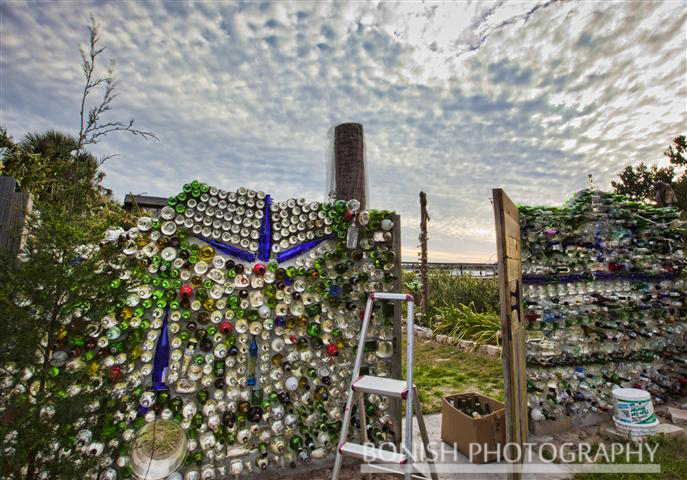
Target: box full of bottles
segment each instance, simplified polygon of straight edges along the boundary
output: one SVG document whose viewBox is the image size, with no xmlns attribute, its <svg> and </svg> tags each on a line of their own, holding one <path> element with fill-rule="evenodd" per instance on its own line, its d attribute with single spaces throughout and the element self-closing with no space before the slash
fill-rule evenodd
<svg viewBox="0 0 687 480">
<path fill-rule="evenodd" d="M 442 408 L 442 418 L 441 437 L 442 441 L 453 445 L 473 463 L 480 464 L 497 460 L 498 444 L 505 445 L 505 413 L 504 404 L 492 398 L 476 393 L 465 393 L 444 397 Z"/>
<path fill-rule="evenodd" d="M 527 325 L 527 384 L 530 412 L 530 425 L 549 420 L 576 419 L 613 412 L 612 390 L 620 387 L 644 389 L 651 393 L 654 404 L 662 404 L 671 397 L 687 394 L 687 290 L 685 249 L 686 225 L 675 208 L 662 208 L 630 200 L 617 194 L 588 189 L 579 192 L 563 207 L 519 207 L 522 245 L 522 267 L 524 290 L 524 308 Z"/>
</svg>

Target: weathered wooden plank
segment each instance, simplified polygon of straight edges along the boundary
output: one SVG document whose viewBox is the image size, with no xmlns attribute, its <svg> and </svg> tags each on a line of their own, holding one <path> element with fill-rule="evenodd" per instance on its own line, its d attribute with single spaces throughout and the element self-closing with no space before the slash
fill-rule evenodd
<svg viewBox="0 0 687 480">
<path fill-rule="evenodd" d="M 520 259 L 508 258 L 507 256 L 504 260 L 507 268 L 505 272 L 504 281 L 509 283 L 521 277 L 521 263 Z"/>
<path fill-rule="evenodd" d="M 402 353 L 403 349 L 402 334 L 402 302 L 395 302 L 393 332 L 394 332 L 393 347 L 393 353 L 391 368 L 391 378 L 402 378 Z M 399 215 L 395 215 L 393 219 L 394 225 L 392 230 L 393 234 L 393 249 L 395 253 L 395 257 L 394 272 L 396 276 L 396 284 L 394 288 L 394 292 L 402 292 L 401 251 L 401 219 Z M 397 398 L 393 398 L 390 402 L 390 412 L 394 433 L 394 443 L 400 447 L 402 439 L 402 407 L 401 400 Z"/>
<path fill-rule="evenodd" d="M 516 387 L 514 395 L 518 399 L 517 406 L 518 415 L 516 418 L 514 429 L 518 431 L 518 436 L 524 444 L 528 438 L 528 412 L 527 393 L 525 377 L 525 349 L 524 342 L 525 338 L 521 328 L 519 331 L 514 333 L 513 338 L 513 342 L 515 346 L 515 355 L 517 359 L 516 370 Z"/>
<path fill-rule="evenodd" d="M 520 234 L 520 228 L 519 219 L 508 216 L 504 213 L 504 234 L 512 237 L 519 238 Z"/>
<path fill-rule="evenodd" d="M 510 443 L 522 444 L 527 441 L 527 406 L 526 385 L 524 381 L 524 376 L 520 374 L 525 369 L 524 358 L 524 335 L 522 327 L 517 325 L 520 323 L 517 309 L 513 309 L 509 324 L 511 333 L 511 349 L 509 349 L 509 358 L 508 371 L 510 375 L 510 395 L 507 399 L 507 404 L 512 418 Z"/>
<path fill-rule="evenodd" d="M 505 193 L 502 189 L 498 189 L 503 192 L 503 198 L 502 202 L 504 213 L 506 216 L 516 219 L 514 220 L 519 220 L 519 211 L 516 205 L 512 201 Z"/>
<path fill-rule="evenodd" d="M 0 248 L 4 249 L 11 247 L 11 237 L 10 232 L 11 218 L 13 214 L 13 198 L 16 185 L 14 178 L 6 176 L 2 176 L 0 179 Z"/>
<path fill-rule="evenodd" d="M 506 412 L 506 442 L 522 445 L 527 441 L 527 405 L 525 375 L 525 341 L 521 293 L 521 260 L 519 214 L 515 206 L 501 189 L 493 189 L 493 196 L 497 249 L 499 268 L 499 284 L 501 311 L 502 343 Z M 508 474 L 509 480 L 519 480 L 522 474 L 518 471 Z"/>
<path fill-rule="evenodd" d="M 519 216 L 519 212 L 517 208 L 504 192 L 501 190 L 503 194 L 501 200 L 501 205 L 504 212 L 504 224 L 505 226 L 504 233 L 519 239 L 520 233 Z"/>
<path fill-rule="evenodd" d="M 7 176 L 2 176 L 0 179 L 0 248 L 8 250 L 13 253 L 16 253 L 23 241 L 23 237 L 25 218 L 31 205 L 31 199 L 30 194 L 21 192 L 15 192 L 16 188 L 16 182 L 14 178 Z"/>
<path fill-rule="evenodd" d="M 513 368 L 515 373 L 514 382 L 513 381 L 516 392 L 517 404 L 516 410 L 526 413 L 518 417 L 515 427 L 518 431 L 519 436 L 524 442 L 527 438 L 527 402 L 526 379 L 524 372 L 526 371 L 525 340 L 526 335 L 521 300 L 517 301 L 515 295 L 511 295 L 511 335 L 513 352 Z M 519 280 L 511 283 L 510 287 L 511 292 L 517 293 L 521 284 Z"/>
<path fill-rule="evenodd" d="M 520 239 L 509 235 L 505 235 L 506 247 L 506 256 L 510 258 L 517 259 L 519 260 L 521 257 L 521 244 Z"/>
</svg>

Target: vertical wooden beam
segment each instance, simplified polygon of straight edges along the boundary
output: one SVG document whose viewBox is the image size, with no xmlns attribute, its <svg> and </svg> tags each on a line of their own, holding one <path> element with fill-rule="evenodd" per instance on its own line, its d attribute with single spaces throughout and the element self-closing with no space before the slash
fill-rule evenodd
<svg viewBox="0 0 687 480">
<path fill-rule="evenodd" d="M 363 126 L 358 123 L 343 123 L 335 127 L 334 134 L 334 161 L 335 193 L 337 199 L 357 199 L 361 204 L 361 209 L 366 209 L 366 175 L 364 157 L 364 139 Z"/>
<path fill-rule="evenodd" d="M 13 177 L 5 176 L 0 176 L 0 249 L 8 250 L 12 255 L 16 255 L 18 251 L 23 245 L 25 238 L 24 224 L 26 217 L 31 209 L 32 203 L 31 194 L 22 192 L 16 192 L 16 182 Z"/>
<path fill-rule="evenodd" d="M 15 233 L 14 228 L 14 197 L 16 185 L 16 181 L 13 177 L 3 176 L 0 179 L 0 248 L 4 249 L 13 250 L 13 238 Z"/>
<path fill-rule="evenodd" d="M 420 268 L 420 272 L 422 288 L 422 308 L 423 324 L 428 327 L 429 317 L 429 294 L 427 258 L 427 223 L 429 219 L 427 212 L 427 201 L 425 192 L 421 191 L 419 195 L 420 199 L 421 218 L 420 223 L 420 243 L 421 247 Z"/>
<path fill-rule="evenodd" d="M 334 129 L 334 168 L 335 192 L 336 198 L 345 200 L 356 199 L 361 203 L 361 210 L 368 208 L 366 204 L 367 187 L 364 152 L 364 139 L 363 126 L 358 123 L 345 123 L 337 125 Z M 402 321 L 402 306 L 400 302 L 394 302 L 394 310 L 393 329 L 394 333 L 393 346 L 393 356 L 391 360 L 391 377 L 396 378 L 402 378 L 402 354 L 403 350 Z M 401 235 L 400 216 L 396 214 L 393 218 L 393 242 L 392 247 L 395 253 L 395 259 L 394 272 L 396 276 L 395 292 L 402 292 L 401 249 Z M 401 399 L 391 399 L 390 406 L 390 413 L 395 436 L 394 441 L 399 446 L 402 438 Z"/>
<path fill-rule="evenodd" d="M 402 371 L 402 361 L 404 348 L 402 340 L 402 302 L 394 302 L 394 318 L 393 329 L 394 333 L 393 344 L 393 354 L 391 366 L 391 377 L 399 379 L 403 378 Z M 396 276 L 396 284 L 394 288 L 394 292 L 402 292 L 401 248 L 401 221 L 400 217 L 397 213 L 393 219 L 394 225 L 392 230 L 393 234 L 393 249 L 396 255 L 395 257 L 394 272 Z M 394 443 L 399 447 L 402 439 L 402 404 L 400 399 L 396 398 L 392 398 L 390 402 L 390 412 L 394 433 Z"/>
<path fill-rule="evenodd" d="M 493 205 L 495 218 L 501 314 L 501 329 L 502 355 L 504 374 L 506 414 L 506 442 L 520 445 L 520 452 L 524 451 L 523 444 L 527 442 L 528 428 L 528 415 L 526 381 L 525 348 L 525 326 L 522 303 L 522 287 L 519 211 L 502 189 L 493 189 Z M 509 480 L 520 480 L 521 472 L 517 469 L 508 475 Z M 507 453 L 508 458 L 516 458 L 513 451 Z"/>
</svg>

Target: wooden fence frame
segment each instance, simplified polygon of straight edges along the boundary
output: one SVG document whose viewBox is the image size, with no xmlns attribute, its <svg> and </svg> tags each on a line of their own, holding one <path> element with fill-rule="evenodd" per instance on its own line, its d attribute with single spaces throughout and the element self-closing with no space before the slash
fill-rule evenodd
<svg viewBox="0 0 687 480">
<path fill-rule="evenodd" d="M 528 436 L 528 411 L 526 382 L 525 339 L 526 333 L 522 302 L 521 245 L 519 212 L 517 208 L 502 189 L 496 187 L 493 191 L 493 204 L 495 219 L 500 298 L 502 357 L 504 374 L 506 426 L 506 443 L 519 445 L 519 451 L 523 452 Z M 519 462 L 513 465 L 515 470 L 507 475 L 510 480 L 519 480 L 522 476 L 520 467 L 523 462 L 523 454 L 517 455 L 513 451 L 507 453 L 507 458 L 518 458 Z"/>
<path fill-rule="evenodd" d="M 16 191 L 17 183 L 13 177 L 7 176 L 0 176 L 0 249 L 7 250 L 14 256 L 18 253 L 23 246 L 26 239 L 26 232 L 24 227 L 26 219 L 31 212 L 33 203 L 31 194 L 26 192 Z"/>
</svg>

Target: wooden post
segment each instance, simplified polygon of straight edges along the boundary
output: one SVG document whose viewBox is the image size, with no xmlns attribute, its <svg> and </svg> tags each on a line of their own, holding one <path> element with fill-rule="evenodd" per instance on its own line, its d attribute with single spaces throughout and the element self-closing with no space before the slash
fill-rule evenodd
<svg viewBox="0 0 687 480">
<path fill-rule="evenodd" d="M 334 134 L 334 160 L 335 192 L 337 199 L 357 199 L 361 204 L 361 209 L 366 209 L 366 175 L 364 159 L 364 141 L 363 126 L 358 123 L 343 123 L 335 127 Z"/>
<path fill-rule="evenodd" d="M 501 313 L 501 329 L 502 355 L 504 374 L 506 414 L 506 443 L 520 445 L 520 452 L 524 452 L 523 444 L 527 442 L 528 428 L 528 418 L 525 353 L 525 324 L 522 303 L 521 248 L 519 214 L 518 210 L 502 189 L 493 189 L 493 204 L 495 219 Z M 518 469 L 508 475 L 509 480 L 519 480 L 522 472 Z M 518 458 L 513 451 L 507 453 L 507 458 Z M 525 455 L 519 455 L 520 463 Z"/>
<path fill-rule="evenodd" d="M 420 244 L 421 248 L 420 265 L 420 272 L 422 288 L 422 300 L 421 298 L 422 313 L 424 326 L 428 326 L 429 316 L 429 294 L 427 258 L 427 222 L 429 221 L 429 217 L 427 213 L 427 201 L 425 192 L 421 191 L 420 194 L 420 207 L 421 211 L 420 230 Z"/>
<path fill-rule="evenodd" d="M 0 176 L 0 249 L 7 249 L 13 256 L 22 248 L 26 235 L 24 228 L 25 219 L 30 212 L 32 207 L 32 199 L 30 193 L 24 192 L 16 192 L 16 181 L 13 177 L 5 176 Z"/>
<path fill-rule="evenodd" d="M 345 200 L 356 199 L 360 202 L 362 210 L 368 207 L 366 203 L 366 177 L 364 157 L 364 141 L 363 126 L 358 123 L 345 123 L 336 126 L 334 130 L 334 162 L 335 190 L 336 198 Z M 402 306 L 400 302 L 394 302 L 394 323 L 393 356 L 391 366 L 391 377 L 396 378 L 402 378 L 402 354 L 403 350 L 402 321 Z M 401 249 L 401 223 L 399 215 L 394 215 L 393 220 L 393 249 L 396 254 L 395 258 L 394 271 L 396 278 L 395 292 L 402 292 Z M 401 399 L 390 399 L 390 414 L 395 436 L 394 441 L 399 446 L 402 438 Z"/>
</svg>

